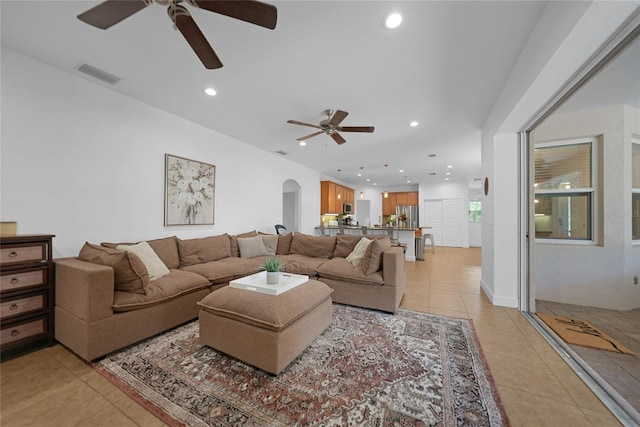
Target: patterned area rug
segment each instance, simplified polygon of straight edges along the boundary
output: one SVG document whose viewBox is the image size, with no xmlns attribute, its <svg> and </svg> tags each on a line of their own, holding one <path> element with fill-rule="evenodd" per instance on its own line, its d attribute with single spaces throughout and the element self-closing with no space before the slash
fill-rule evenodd
<svg viewBox="0 0 640 427">
<path fill-rule="evenodd" d="M 99 371 L 169 425 L 212 426 L 505 426 L 509 423 L 483 357 L 471 321 L 402 310 L 396 315 L 335 304 L 333 321 L 329 328 L 278 376 L 264 372 L 199 343 L 197 320 L 108 356 L 93 366 Z"/>
</svg>

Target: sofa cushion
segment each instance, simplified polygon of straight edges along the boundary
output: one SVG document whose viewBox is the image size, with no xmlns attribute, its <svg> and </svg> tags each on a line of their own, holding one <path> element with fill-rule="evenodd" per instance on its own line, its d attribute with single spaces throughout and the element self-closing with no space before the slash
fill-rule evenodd
<svg viewBox="0 0 640 427">
<path fill-rule="evenodd" d="M 166 266 L 170 269 L 175 269 L 179 268 L 180 264 L 177 242 L 177 237 L 175 236 L 174 236 L 146 241 Z M 123 242 L 119 243 L 103 242 L 100 244 L 102 246 L 114 249 L 120 245 L 125 245 L 129 246 L 141 242 Z"/>
<path fill-rule="evenodd" d="M 354 266 L 360 266 L 368 247 L 374 241 L 366 238 L 367 237 L 362 237 L 352 252 L 346 257 L 346 261 L 350 262 Z"/>
<path fill-rule="evenodd" d="M 344 258 L 340 257 L 336 257 L 322 264 L 318 269 L 318 275 L 322 278 L 332 279 L 344 282 L 368 285 L 379 286 L 383 285 L 384 283 L 382 272 L 376 272 L 369 275 L 365 274 L 361 266 L 355 266 Z"/>
<path fill-rule="evenodd" d="M 206 288 L 210 285 L 208 280 L 197 274 L 181 270 L 172 269 L 169 274 L 158 279 L 146 287 L 146 295 L 135 294 L 130 292 L 115 292 L 114 301 L 112 307 L 115 312 L 122 312 L 135 310 L 166 302 L 166 301 L 197 290 Z"/>
<path fill-rule="evenodd" d="M 257 236 L 258 235 L 257 231 L 253 230 L 253 231 L 248 232 L 235 235 L 231 235 L 229 236 L 230 242 L 231 256 L 236 257 L 240 257 L 239 246 L 238 248 L 237 240 L 238 238 L 253 237 Z"/>
<path fill-rule="evenodd" d="M 368 248 L 366 252 L 361 265 L 364 272 L 368 275 L 372 274 L 382 269 L 383 252 L 392 247 L 391 246 L 391 240 L 387 237 L 379 239 L 375 239 L 373 243 Z"/>
<path fill-rule="evenodd" d="M 168 269 L 178 269 L 180 265 L 180 260 L 178 248 L 177 237 L 175 236 L 151 240 L 147 240 L 147 242 L 162 261 Z"/>
<path fill-rule="evenodd" d="M 80 251 L 78 258 L 81 260 L 112 267 L 114 271 L 114 290 L 141 294 L 145 294 L 145 289 L 149 284 L 149 274 L 144 264 L 139 257 L 134 254 L 120 252 L 114 249 L 91 244 L 86 242 Z"/>
<path fill-rule="evenodd" d="M 180 263 L 181 267 L 223 259 L 231 256 L 230 240 L 227 234 L 202 238 L 197 238 L 184 240 L 178 239 L 178 244 L 180 259 Z"/>
<path fill-rule="evenodd" d="M 345 258 L 354 250 L 356 246 L 360 241 L 363 236 L 361 235 L 337 235 L 336 238 L 337 242 L 333 257 L 340 257 Z M 373 237 L 367 236 L 370 240 Z"/>
<path fill-rule="evenodd" d="M 267 250 L 264 244 L 263 240 L 261 236 L 254 236 L 256 237 L 238 238 L 237 241 L 241 258 L 252 258 L 260 256 L 264 256 L 268 255 Z"/>
<path fill-rule="evenodd" d="M 229 257 L 224 259 L 206 263 L 197 264 L 189 266 L 183 267 L 183 270 L 196 273 L 206 278 L 213 284 L 223 284 L 235 279 L 251 274 L 256 273 L 262 270 L 263 257 L 250 259 L 246 259 L 233 257 Z"/>
<path fill-rule="evenodd" d="M 305 255 L 295 254 L 287 255 L 279 256 L 284 265 L 282 271 L 290 273 L 307 275 L 312 276 L 317 276 L 317 268 L 328 260 L 326 258 L 310 257 Z"/>
<path fill-rule="evenodd" d="M 264 329 L 278 332 L 284 329 L 311 311 L 329 298 L 333 290 L 323 283 L 313 280 L 277 296 L 226 287 L 213 292 L 204 298 L 198 303 L 204 311 Z"/>
<path fill-rule="evenodd" d="M 327 259 L 332 257 L 334 253 L 336 245 L 336 236 L 314 236 L 301 233 L 294 233 L 289 254 L 296 254 L 305 255 L 311 257 L 327 258 Z"/>
<path fill-rule="evenodd" d="M 116 247 L 116 251 L 132 253 L 139 257 L 144 264 L 149 274 L 150 281 L 154 281 L 159 278 L 168 274 L 169 274 L 169 270 L 156 253 L 147 242 L 141 242 L 134 245 L 119 245 Z"/>
<path fill-rule="evenodd" d="M 278 243 L 276 253 L 276 255 L 287 255 L 290 253 L 290 249 L 293 237 L 293 234 L 289 233 L 288 234 L 282 235 L 278 235 Z"/>
<path fill-rule="evenodd" d="M 279 239 L 279 235 L 263 234 L 261 234 L 262 239 L 267 252 L 267 256 L 272 256 L 276 255 Z"/>
</svg>

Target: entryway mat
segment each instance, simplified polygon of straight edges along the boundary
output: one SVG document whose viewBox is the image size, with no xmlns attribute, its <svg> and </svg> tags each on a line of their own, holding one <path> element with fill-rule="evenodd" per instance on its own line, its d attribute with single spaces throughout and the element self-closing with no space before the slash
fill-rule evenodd
<svg viewBox="0 0 640 427">
<path fill-rule="evenodd" d="M 635 355 L 635 353 L 590 323 L 583 320 L 561 316 L 538 313 L 535 314 L 541 319 L 565 341 L 570 344 L 574 344 L 589 347 L 625 354 Z"/>
</svg>

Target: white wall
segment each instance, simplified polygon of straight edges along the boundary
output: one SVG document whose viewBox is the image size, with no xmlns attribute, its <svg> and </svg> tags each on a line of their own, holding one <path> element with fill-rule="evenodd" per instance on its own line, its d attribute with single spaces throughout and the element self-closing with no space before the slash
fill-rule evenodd
<svg viewBox="0 0 640 427">
<path fill-rule="evenodd" d="M 1 181 L 0 216 L 3 221 L 17 221 L 19 233 L 54 233 L 54 257 L 76 255 L 84 242 L 131 241 L 174 235 L 184 238 L 257 230 L 274 233 L 274 224 L 282 222 L 283 181 L 293 178 L 301 187 L 301 231 L 310 234 L 318 220 L 319 204 L 319 173 L 214 131 L 43 64 L 4 48 L 2 52 L 2 77 Z M 163 227 L 164 185 L 164 153 L 182 156 L 216 165 L 215 225 Z"/>
<path fill-rule="evenodd" d="M 512 256 L 521 238 L 517 220 L 517 213 L 520 197 L 517 184 L 520 178 L 517 132 L 521 131 L 525 125 L 571 78 L 625 21 L 638 7 L 638 2 L 549 2 L 503 89 L 482 128 L 482 146 L 483 174 L 491 183 L 489 195 L 483 199 L 482 247 L 482 281 L 483 287 L 493 302 L 500 305 L 515 306 L 519 304 L 519 294 L 520 262 Z M 501 211 L 515 209 L 516 221 L 501 222 Z"/>
<path fill-rule="evenodd" d="M 535 142 L 566 140 L 584 136 L 600 136 L 602 172 L 600 179 L 602 186 L 597 193 L 602 200 L 602 211 L 597 214 L 603 229 L 599 234 L 605 237 L 595 245 L 575 245 L 552 243 L 536 243 L 535 248 L 534 282 L 536 299 L 603 308 L 627 310 L 640 307 L 640 287 L 633 285 L 633 272 L 640 271 L 640 255 L 632 261 L 632 249 L 630 216 L 624 212 L 630 212 L 631 184 L 631 164 L 630 159 L 632 123 L 625 121 L 625 106 L 619 105 L 583 112 L 553 115 L 535 129 L 532 135 Z M 636 132 L 640 125 L 634 121 Z M 631 263 L 635 268 L 626 264 Z"/>
</svg>

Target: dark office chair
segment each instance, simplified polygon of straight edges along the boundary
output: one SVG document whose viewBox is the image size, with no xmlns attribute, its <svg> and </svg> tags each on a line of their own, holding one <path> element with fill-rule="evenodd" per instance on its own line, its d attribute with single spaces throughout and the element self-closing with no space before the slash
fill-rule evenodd
<svg viewBox="0 0 640 427">
<path fill-rule="evenodd" d="M 275 226 L 276 234 L 281 235 L 287 234 L 289 233 L 285 226 L 284 225 L 276 224 Z"/>
</svg>

